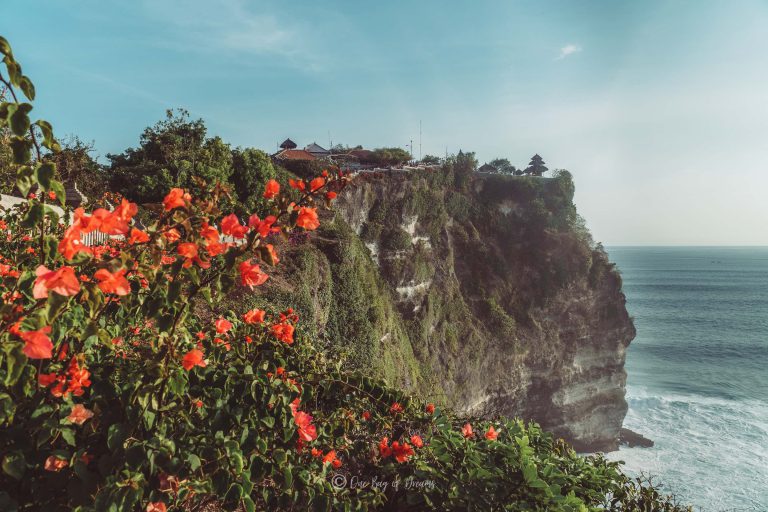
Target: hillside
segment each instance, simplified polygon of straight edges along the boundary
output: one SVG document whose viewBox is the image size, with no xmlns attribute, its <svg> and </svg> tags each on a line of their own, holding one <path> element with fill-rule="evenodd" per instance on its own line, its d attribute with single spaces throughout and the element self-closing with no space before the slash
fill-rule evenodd
<svg viewBox="0 0 768 512">
<path fill-rule="evenodd" d="M 335 214 L 313 238 L 292 240 L 282 250 L 288 263 L 258 297 L 237 295 L 234 300 L 256 305 L 274 300 L 296 306 L 304 318 L 311 317 L 312 335 L 325 340 L 329 349 L 352 368 L 367 370 L 397 386 L 472 414 L 517 416 L 534 420 L 583 451 L 615 449 L 627 406 L 624 397 L 626 348 L 636 332 L 624 306 L 620 277 L 580 222 L 572 202 L 574 188 L 569 172 L 552 179 L 487 175 L 468 177 L 449 165 L 441 170 L 385 174 L 361 173 L 339 198 Z"/>
</svg>

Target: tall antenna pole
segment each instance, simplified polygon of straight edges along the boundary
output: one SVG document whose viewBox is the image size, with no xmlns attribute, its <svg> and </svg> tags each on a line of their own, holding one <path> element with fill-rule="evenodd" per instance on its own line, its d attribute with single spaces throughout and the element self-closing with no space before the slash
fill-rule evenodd
<svg viewBox="0 0 768 512">
<path fill-rule="evenodd" d="M 329 152 L 332 147 L 333 147 L 332 143 L 331 134 L 330 130 L 328 130 L 329 144 Z"/>
<path fill-rule="evenodd" d="M 422 158 L 422 122 L 420 119 L 419 126 L 419 159 L 421 162 Z"/>
</svg>

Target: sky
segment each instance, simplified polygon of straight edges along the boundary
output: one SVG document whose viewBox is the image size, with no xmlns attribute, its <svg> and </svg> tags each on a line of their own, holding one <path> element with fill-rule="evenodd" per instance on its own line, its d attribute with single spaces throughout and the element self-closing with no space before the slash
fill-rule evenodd
<svg viewBox="0 0 768 512">
<path fill-rule="evenodd" d="M 369 2 L 356 1 L 166 0 L 0 0 L 0 34 L 7 38 L 38 92 L 34 113 L 52 122 L 59 137 L 73 135 L 94 143 L 99 159 L 137 145 L 141 130 L 161 119 L 166 109 L 180 107 L 205 120 L 210 132 L 235 145 L 271 151 L 288 136 L 302 146 L 310 143 L 405 147 L 413 140 L 414 155 L 475 151 L 481 163 L 502 156 L 524 167 L 533 153 L 541 153 L 550 169 L 566 168 L 575 176 L 577 207 L 596 239 L 607 245 L 768 245 L 768 2 L 761 0 L 719 1 L 713 0 L 618 2 L 613 0 L 461 1 L 438 0 Z"/>
</svg>

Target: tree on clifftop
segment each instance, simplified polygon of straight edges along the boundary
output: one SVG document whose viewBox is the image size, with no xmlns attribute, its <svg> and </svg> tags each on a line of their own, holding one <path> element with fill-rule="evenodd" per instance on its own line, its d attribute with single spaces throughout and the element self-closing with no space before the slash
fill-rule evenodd
<svg viewBox="0 0 768 512">
<path fill-rule="evenodd" d="M 107 155 L 111 162 L 111 184 L 113 191 L 121 193 L 129 199 L 139 202 L 158 202 L 163 198 L 163 191 L 172 188 L 188 188 L 195 192 L 197 188 L 192 177 L 199 177 L 209 183 L 228 181 L 232 168 L 232 155 L 229 146 L 218 137 L 206 138 L 207 129 L 202 119 L 190 120 L 188 111 L 181 109 L 177 111 L 167 110 L 165 119 L 144 130 L 138 148 L 129 148 L 117 155 Z"/>
<path fill-rule="evenodd" d="M 537 154 L 535 154 L 531 159 L 529 166 L 525 169 L 525 173 L 530 175 L 537 176 L 542 176 L 544 172 L 548 171 L 548 168 L 544 165 L 545 163 L 542 158 L 542 157 Z"/>
<path fill-rule="evenodd" d="M 499 173 L 506 174 L 515 174 L 516 168 L 510 162 L 507 158 L 496 158 L 488 163 L 495 168 L 496 168 Z"/>
</svg>

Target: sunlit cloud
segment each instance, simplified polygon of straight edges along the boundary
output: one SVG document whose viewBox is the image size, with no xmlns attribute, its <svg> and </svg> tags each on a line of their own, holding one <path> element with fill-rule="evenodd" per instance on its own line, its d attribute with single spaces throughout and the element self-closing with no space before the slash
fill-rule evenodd
<svg viewBox="0 0 768 512">
<path fill-rule="evenodd" d="M 568 44 L 560 49 L 560 52 L 556 60 L 560 60 L 565 58 L 571 55 L 582 51 L 582 49 L 579 45 L 573 44 Z"/>
</svg>

